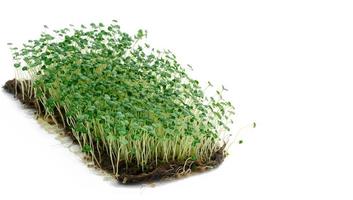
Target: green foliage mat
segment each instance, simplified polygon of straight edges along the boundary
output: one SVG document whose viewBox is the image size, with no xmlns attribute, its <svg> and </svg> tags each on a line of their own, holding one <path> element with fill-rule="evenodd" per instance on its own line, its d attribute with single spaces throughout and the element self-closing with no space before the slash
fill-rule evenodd
<svg viewBox="0 0 353 200">
<path fill-rule="evenodd" d="M 114 19 L 112 23 L 107 26 L 101 23 L 88 26 L 71 27 L 52 31 L 46 26 L 47 31 L 42 33 L 39 39 L 29 41 L 20 49 L 11 45 L 16 71 L 16 78 L 5 85 L 6 90 L 14 93 L 22 102 L 35 108 L 38 114 L 64 128 L 99 167 L 104 169 L 115 175 L 121 182 L 129 182 L 129 175 L 138 176 L 155 173 L 140 180 L 157 179 L 183 173 L 198 166 L 216 166 L 223 161 L 224 151 L 221 142 L 221 134 L 229 131 L 228 125 L 233 122 L 234 108 L 229 101 L 223 100 L 222 93 L 225 88 L 216 91 L 216 97 L 208 97 L 204 95 L 204 90 L 212 88 L 212 84 L 208 84 L 207 88 L 202 89 L 198 81 L 189 77 L 185 68 L 178 63 L 174 54 L 167 50 L 160 51 L 150 47 L 150 45 L 144 42 L 147 32 L 140 29 L 134 37 L 122 31 Z M 164 172 L 169 170 L 169 175 Z"/>
</svg>

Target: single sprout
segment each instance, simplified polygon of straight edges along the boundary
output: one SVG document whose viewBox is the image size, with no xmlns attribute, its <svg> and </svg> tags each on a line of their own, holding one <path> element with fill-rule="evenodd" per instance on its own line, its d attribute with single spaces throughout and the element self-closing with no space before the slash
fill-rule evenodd
<svg viewBox="0 0 353 200">
<path fill-rule="evenodd" d="M 147 31 L 143 31 L 142 29 L 139 29 L 136 36 L 135 35 L 135 39 L 139 40 L 143 38 L 145 36 L 147 36 Z"/>
<path fill-rule="evenodd" d="M 223 92 L 224 91 L 228 91 L 229 90 L 225 88 L 223 84 L 222 87 Z"/>
<path fill-rule="evenodd" d="M 212 83 L 209 81 L 207 82 L 209 87 L 213 87 Z"/>
</svg>

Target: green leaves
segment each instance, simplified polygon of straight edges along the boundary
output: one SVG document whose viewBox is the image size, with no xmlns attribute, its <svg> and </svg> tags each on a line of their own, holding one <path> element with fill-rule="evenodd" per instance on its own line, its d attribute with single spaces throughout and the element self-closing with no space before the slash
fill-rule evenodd
<svg viewBox="0 0 353 200">
<path fill-rule="evenodd" d="M 129 143 L 127 139 L 124 137 L 120 137 L 119 139 L 119 143 L 122 145 L 127 145 Z"/>
<path fill-rule="evenodd" d="M 118 155 L 130 162 L 148 163 L 153 158 L 169 160 L 175 159 L 182 160 L 189 158 L 207 160 L 210 156 L 210 146 L 216 146 L 221 132 L 230 130 L 229 124 L 234 113 L 234 108 L 231 103 L 223 99 L 222 92 L 227 90 L 224 86 L 216 92 L 216 97 L 205 97 L 199 81 L 190 77 L 171 51 L 151 48 L 149 44 L 139 41 L 147 37 L 147 31 L 141 29 L 134 35 L 122 32 L 115 19 L 111 24 L 95 23 L 55 30 L 53 35 L 46 33 L 41 34 L 39 38 L 27 42 L 22 49 L 12 47 L 15 68 L 22 69 L 25 74 L 35 79 L 34 87 L 36 98 L 41 101 L 47 114 L 54 115 L 56 108 L 65 108 L 64 117 L 70 120 L 72 130 L 76 135 L 87 143 L 96 140 L 101 145 L 110 151 L 114 156 Z M 86 153 L 93 153 L 95 147 L 84 143 L 81 150 Z M 181 155 L 177 158 L 171 154 L 176 151 L 175 155 Z M 212 83 L 208 82 L 208 87 L 213 87 Z M 164 152 L 158 152 L 154 155 L 156 149 Z M 192 70 L 192 65 L 186 65 Z"/>
<path fill-rule="evenodd" d="M 95 23 L 91 23 L 90 26 L 93 28 L 97 28 L 97 25 Z"/>
<path fill-rule="evenodd" d="M 91 152 L 92 151 L 92 147 L 87 144 L 85 144 L 82 148 L 82 152 L 87 153 Z"/>
<path fill-rule="evenodd" d="M 109 95 L 105 94 L 104 97 L 105 102 L 106 101 L 110 101 L 111 99 Z"/>
<path fill-rule="evenodd" d="M 147 36 L 147 31 L 143 31 L 142 29 L 139 29 L 135 37 L 137 40 L 143 39 L 142 38 Z"/>
<path fill-rule="evenodd" d="M 119 110 L 116 114 L 116 118 L 120 120 L 124 119 L 125 115 L 121 112 Z"/>
<path fill-rule="evenodd" d="M 194 138 L 193 142 L 192 143 L 193 148 L 194 147 L 198 144 L 200 143 L 200 139 L 198 138 Z"/>
<path fill-rule="evenodd" d="M 76 133 L 81 133 L 82 134 L 87 133 L 87 129 L 86 128 L 82 122 L 80 122 L 76 124 L 73 128 Z"/>
<path fill-rule="evenodd" d="M 117 137 L 115 135 L 111 134 L 110 134 L 106 137 L 109 142 L 111 142 L 111 143 L 116 141 L 117 139 Z"/>
</svg>

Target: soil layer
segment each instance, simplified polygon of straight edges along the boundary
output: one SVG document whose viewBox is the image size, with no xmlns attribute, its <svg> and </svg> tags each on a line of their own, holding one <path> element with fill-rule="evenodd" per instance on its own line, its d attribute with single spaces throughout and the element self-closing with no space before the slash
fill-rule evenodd
<svg viewBox="0 0 353 200">
<path fill-rule="evenodd" d="M 224 150 L 225 145 L 219 147 L 219 150 L 215 152 L 212 156 L 210 161 L 206 163 L 203 163 L 199 161 L 192 161 L 190 160 L 182 162 L 162 163 L 156 166 L 148 166 L 148 170 L 143 172 L 136 166 L 132 166 L 126 167 L 123 161 L 119 165 L 119 175 L 117 179 L 120 183 L 127 184 L 135 184 L 147 182 L 156 181 L 163 179 L 172 178 L 176 178 L 193 172 L 197 172 L 204 171 L 218 167 L 223 161 L 226 154 Z M 23 96 L 21 89 L 20 84 L 16 84 L 16 79 L 8 80 L 3 87 L 6 91 L 12 94 L 19 100 L 29 108 L 34 109 L 38 112 L 41 110 L 44 110 L 43 105 L 37 103 L 34 97 L 30 98 L 29 96 L 25 94 Z M 101 152 L 101 160 L 99 163 L 95 163 L 97 167 L 102 169 L 108 173 L 113 175 L 113 170 L 108 152 Z M 55 120 L 59 125 L 60 127 L 64 127 L 65 123 L 61 118 L 57 110 L 54 114 Z M 74 136 L 69 128 L 65 128 L 64 131 L 67 136 L 71 137 L 74 143 L 78 143 L 77 139 Z M 53 124 L 54 120 L 52 119 L 47 119 L 48 123 Z M 36 114 L 42 115 L 42 113 L 38 113 Z M 65 115 L 62 109 L 61 112 Z"/>
</svg>

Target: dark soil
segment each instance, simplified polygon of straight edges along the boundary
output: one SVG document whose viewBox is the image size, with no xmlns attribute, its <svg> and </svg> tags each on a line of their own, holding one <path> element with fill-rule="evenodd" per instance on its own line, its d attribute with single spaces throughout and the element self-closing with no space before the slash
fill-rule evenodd
<svg viewBox="0 0 353 200">
<path fill-rule="evenodd" d="M 119 166 L 119 177 L 116 179 L 120 182 L 124 184 L 135 184 L 159 180 L 169 178 L 176 178 L 183 175 L 187 174 L 191 172 L 196 172 L 203 171 L 215 168 L 219 166 L 223 162 L 225 155 L 225 150 L 224 152 L 225 144 L 220 149 L 214 153 L 209 162 L 205 163 L 197 161 L 191 161 L 168 163 L 162 163 L 157 166 L 149 166 L 147 171 L 143 172 L 139 168 L 132 166 L 126 167 L 123 160 Z M 7 81 L 3 87 L 6 91 L 12 94 L 24 104 L 28 107 L 37 111 L 35 112 L 39 112 L 39 110 L 44 110 L 42 105 L 37 103 L 35 99 L 31 98 L 26 95 L 22 96 L 21 88 L 19 84 L 17 84 L 17 94 L 15 95 L 16 88 L 15 79 Z M 110 174 L 113 174 L 113 170 L 108 152 L 104 151 L 100 152 L 101 156 L 99 163 L 95 163 L 97 168 L 98 167 L 102 169 Z M 55 119 L 58 122 L 59 126 L 64 127 L 65 123 L 61 118 L 57 110 L 54 114 Z M 65 128 L 65 134 L 72 138 L 75 143 L 78 143 L 77 139 L 74 136 L 69 128 Z M 48 123 L 53 124 L 54 120 L 52 119 L 47 119 Z M 43 113 L 36 113 L 40 115 Z M 64 116 L 63 110 L 61 110 Z"/>
</svg>

